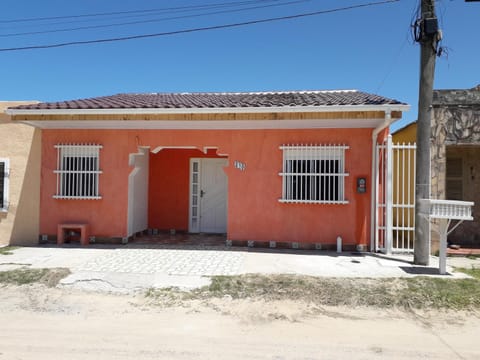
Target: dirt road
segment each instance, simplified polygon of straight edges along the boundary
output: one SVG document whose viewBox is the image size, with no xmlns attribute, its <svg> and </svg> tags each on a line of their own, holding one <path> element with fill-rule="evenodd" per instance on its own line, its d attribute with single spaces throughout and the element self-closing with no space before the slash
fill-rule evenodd
<svg viewBox="0 0 480 360">
<path fill-rule="evenodd" d="M 323 308 L 310 304 L 287 301 L 275 302 L 223 299 L 182 302 L 169 307 L 153 305 L 143 295 L 125 296 L 82 292 L 34 285 L 30 286 L 0 286 L 0 359 L 71 359 L 243 359 L 412 359 L 480 359 L 480 346 L 478 340 L 480 317 L 464 314 L 424 312 L 420 313 L 366 309 Z"/>
</svg>

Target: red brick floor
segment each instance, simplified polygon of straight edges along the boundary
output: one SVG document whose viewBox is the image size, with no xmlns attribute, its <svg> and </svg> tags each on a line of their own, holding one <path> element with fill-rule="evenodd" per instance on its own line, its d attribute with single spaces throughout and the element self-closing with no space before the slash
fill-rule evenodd
<svg viewBox="0 0 480 360">
<path fill-rule="evenodd" d="M 168 245 L 177 245 L 210 246 L 225 246 L 226 242 L 226 235 L 222 234 L 199 234 L 177 233 L 173 235 L 168 232 L 160 232 L 155 235 L 147 235 L 143 234 L 139 236 L 135 236 L 133 240 L 129 241 L 129 243 L 137 244 Z"/>
<path fill-rule="evenodd" d="M 447 255 L 452 256 L 460 256 L 475 255 L 479 255 L 480 257 L 480 249 L 476 248 L 464 248 L 454 249 L 448 248 L 447 251 Z"/>
</svg>

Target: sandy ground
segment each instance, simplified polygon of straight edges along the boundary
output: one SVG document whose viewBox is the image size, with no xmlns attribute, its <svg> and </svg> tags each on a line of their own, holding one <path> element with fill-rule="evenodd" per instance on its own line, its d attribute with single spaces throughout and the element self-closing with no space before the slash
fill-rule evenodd
<svg viewBox="0 0 480 360">
<path fill-rule="evenodd" d="M 204 301 L 188 301 L 166 305 L 154 304 L 142 295 L 117 295 L 60 288 L 49 288 L 39 284 L 26 286 L 0 286 L 0 360 L 9 359 L 225 359 L 385 359 L 480 359 L 480 345 L 478 336 L 480 328 L 480 316 L 475 314 L 444 312 L 410 312 L 359 308 L 353 309 L 321 307 L 311 304 L 290 301 L 270 302 L 247 300 L 233 300 L 229 297 Z"/>
</svg>

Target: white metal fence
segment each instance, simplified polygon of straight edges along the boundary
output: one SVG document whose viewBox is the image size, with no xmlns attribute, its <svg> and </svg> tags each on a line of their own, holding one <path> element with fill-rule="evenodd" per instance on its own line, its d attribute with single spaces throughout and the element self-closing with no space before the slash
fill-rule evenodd
<svg viewBox="0 0 480 360">
<path fill-rule="evenodd" d="M 416 144 L 393 144 L 391 135 L 389 135 L 385 143 L 377 145 L 375 162 L 378 170 L 376 182 L 375 244 L 375 250 L 387 253 L 398 252 L 412 252 L 414 247 L 415 219 L 415 174 Z"/>
</svg>

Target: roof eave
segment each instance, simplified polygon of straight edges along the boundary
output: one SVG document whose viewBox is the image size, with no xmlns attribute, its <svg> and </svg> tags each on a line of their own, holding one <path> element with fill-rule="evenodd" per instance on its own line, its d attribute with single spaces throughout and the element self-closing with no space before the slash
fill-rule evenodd
<svg viewBox="0 0 480 360">
<path fill-rule="evenodd" d="M 213 113 L 221 114 L 228 113 L 286 113 L 309 112 L 342 112 L 365 111 L 408 111 L 411 106 L 404 104 L 384 104 L 380 105 L 333 105 L 311 106 L 293 106 L 271 107 L 241 107 L 219 108 L 125 108 L 103 109 L 7 109 L 6 113 L 13 116 L 18 115 L 109 115 L 132 114 L 189 114 L 196 113 L 200 114 Z"/>
</svg>

